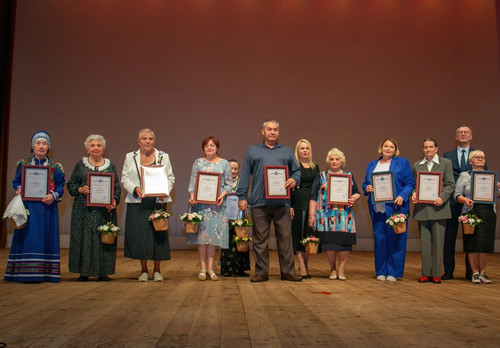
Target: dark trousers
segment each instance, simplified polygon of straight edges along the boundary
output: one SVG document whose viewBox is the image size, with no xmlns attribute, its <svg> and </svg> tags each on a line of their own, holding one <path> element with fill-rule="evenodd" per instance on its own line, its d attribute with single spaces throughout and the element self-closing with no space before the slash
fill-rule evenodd
<svg viewBox="0 0 500 348">
<path fill-rule="evenodd" d="M 459 225 L 458 218 L 461 214 L 462 205 L 458 203 L 452 198 L 450 198 L 450 206 L 452 215 L 451 219 L 447 220 L 446 227 L 443 252 L 443 265 L 445 273 L 453 273 L 455 269 L 455 249 L 456 241 Z M 467 255 L 466 253 L 465 258 L 466 273 L 470 275 L 471 270 Z"/>
<path fill-rule="evenodd" d="M 253 231 L 253 247 L 255 262 L 255 274 L 264 276 L 268 276 L 269 268 L 269 255 L 268 244 L 271 222 L 274 224 L 278 249 L 278 254 L 281 272 L 282 275 L 290 275 L 295 274 L 294 263 L 294 258 L 292 242 L 291 226 L 290 207 L 279 205 L 267 205 L 269 206 L 252 207 L 251 212 L 252 220 L 254 224 Z"/>
</svg>

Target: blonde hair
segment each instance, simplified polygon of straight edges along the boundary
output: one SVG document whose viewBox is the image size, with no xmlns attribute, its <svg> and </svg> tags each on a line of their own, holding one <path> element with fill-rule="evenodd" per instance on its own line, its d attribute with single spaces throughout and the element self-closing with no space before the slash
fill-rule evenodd
<svg viewBox="0 0 500 348">
<path fill-rule="evenodd" d="M 474 150 L 469 153 L 469 164 L 470 162 L 473 158 L 474 157 L 478 155 L 481 155 L 485 157 L 486 159 L 486 157 L 483 151 L 481 150 Z"/>
<path fill-rule="evenodd" d="M 381 154 L 382 154 L 382 149 L 383 145 L 386 141 L 390 141 L 395 147 L 395 156 L 399 156 L 399 148 L 397 142 L 392 138 L 387 137 L 381 142 L 378 148 L 378 153 Z"/>
<path fill-rule="evenodd" d="M 326 164 L 329 165 L 330 165 L 329 161 L 331 157 L 335 155 L 339 157 L 341 159 L 342 163 L 342 169 L 345 165 L 346 167 L 346 158 L 343 152 L 337 148 L 333 148 L 328 151 L 326 159 Z"/>
<path fill-rule="evenodd" d="M 304 139 L 300 139 L 297 143 L 295 149 L 295 157 L 298 164 L 300 165 L 300 160 L 298 152 L 300 147 L 301 142 L 302 143 L 305 143 L 309 148 L 309 156 L 307 162 L 311 168 L 315 168 L 317 166 L 313 163 L 312 156 L 312 148 L 311 144 L 308 140 Z"/>
</svg>

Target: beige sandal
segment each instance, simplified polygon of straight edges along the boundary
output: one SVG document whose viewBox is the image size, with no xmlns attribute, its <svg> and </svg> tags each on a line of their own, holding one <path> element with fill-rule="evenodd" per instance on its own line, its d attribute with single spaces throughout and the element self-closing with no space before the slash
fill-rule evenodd
<svg viewBox="0 0 500 348">
<path fill-rule="evenodd" d="M 331 275 L 329 277 L 330 280 L 336 280 L 338 278 L 336 270 L 333 270 L 331 273 Z"/>
<path fill-rule="evenodd" d="M 206 271 L 203 270 L 199 272 L 198 276 L 198 280 L 201 281 L 205 281 L 207 278 Z"/>
<path fill-rule="evenodd" d="M 215 273 L 213 270 L 211 271 L 209 271 L 208 274 L 210 278 L 210 280 L 214 281 L 218 281 L 219 279 L 219 278 Z"/>
</svg>

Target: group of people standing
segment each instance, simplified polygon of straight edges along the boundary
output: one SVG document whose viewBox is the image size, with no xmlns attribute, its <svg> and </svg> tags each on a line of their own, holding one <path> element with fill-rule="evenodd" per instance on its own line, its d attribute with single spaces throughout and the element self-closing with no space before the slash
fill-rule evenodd
<svg viewBox="0 0 500 348">
<path fill-rule="evenodd" d="M 424 157 L 411 167 L 408 160 L 400 156 L 397 142 L 391 138 L 384 138 L 378 148 L 380 157 L 368 164 L 361 191 L 351 172 L 345 171 L 346 156 L 340 149 L 332 148 L 326 155 L 327 171 L 320 171 L 318 164 L 313 162 L 311 142 L 300 138 L 294 150 L 279 143 L 279 123 L 275 120 L 266 120 L 262 127 L 263 142 L 252 146 L 247 151 L 241 170 L 236 160 L 225 160 L 219 156 L 220 141 L 212 136 L 203 139 L 201 146 L 204 156 L 195 160 L 192 168 L 189 186 L 189 210 L 203 215 L 197 233 L 187 235 L 188 245 L 197 245 L 200 262 L 199 280 L 219 280 L 213 265 L 216 249 L 221 248 L 221 275 L 226 276 L 249 276 L 249 253 L 237 251 L 233 238 L 235 232 L 226 213 L 227 197 L 237 198 L 239 210 L 243 213 L 249 211 L 253 222 L 253 249 L 255 261 L 255 273 L 250 282 L 261 282 L 269 280 L 269 257 L 268 242 L 272 222 L 276 233 L 281 279 L 287 281 L 300 281 L 311 277 L 302 240 L 313 235 L 320 239 L 320 250 L 327 253 L 330 266 L 329 279 L 347 280 L 345 266 L 349 253 L 356 242 L 356 227 L 353 206 L 363 194 L 367 196 L 374 237 L 375 276 L 379 280 L 395 281 L 403 276 L 406 250 L 407 233 L 396 234 L 385 220 L 394 213 L 409 214 L 410 197 L 414 204 L 413 217 L 418 223 L 422 253 L 422 276 L 418 281 L 436 283 L 453 278 L 455 243 L 460 212 L 472 211 L 484 221 L 473 235 L 464 235 L 464 246 L 470 271 L 468 277 L 474 283 L 491 283 L 486 274 L 486 254 L 494 251 L 496 215 L 492 204 L 474 204 L 470 197 L 470 170 L 478 171 L 486 169 L 484 152 L 469 148 L 472 132 L 469 126 L 458 126 L 456 136 L 458 148 L 441 157 L 437 155 L 438 147 L 434 139 L 426 138 L 422 145 Z M 164 208 L 171 200 L 170 193 L 157 197 L 146 196 L 141 189 L 141 166 L 164 165 L 171 191 L 176 181 L 168 154 L 155 149 L 155 133 L 149 129 L 142 129 L 138 136 L 139 149 L 126 155 L 120 182 L 115 164 L 103 157 L 106 141 L 101 135 L 89 135 L 84 144 L 88 154 L 77 163 L 67 184 L 67 191 L 74 197 L 70 233 L 69 271 L 80 274 L 78 281 L 88 281 L 91 277 L 101 281 L 108 281 L 115 270 L 116 244 L 103 244 L 95 228 L 108 222 L 117 224 L 116 207 L 120 203 L 121 183 L 126 192 L 125 257 L 140 260 L 141 270 L 138 281 L 163 281 L 160 262 L 171 258 L 168 234 L 156 232 L 148 218 L 153 210 Z M 62 196 L 66 178 L 61 165 L 47 156 L 51 141 L 47 132 L 39 131 L 31 139 L 33 158 L 19 161 L 13 185 L 17 195 L 21 193 L 22 165 L 40 165 L 50 167 L 50 193 L 38 201 L 24 201 L 29 217 L 26 227 L 15 231 L 4 280 L 31 282 L 60 281 L 58 203 Z M 88 172 L 112 173 L 114 180 L 114 203 L 102 208 L 86 205 L 90 189 L 87 184 Z M 433 203 L 421 203 L 415 197 L 415 180 L 419 171 L 441 172 L 442 191 Z M 198 172 L 220 173 L 220 186 L 215 204 L 197 202 L 195 194 L 195 183 Z M 389 203 L 373 203 L 372 173 L 392 171 L 395 199 Z M 291 190 L 291 198 L 270 197 L 266 190 L 266 166 L 287 168 L 285 188 Z M 345 204 L 329 204 L 329 174 L 350 175 L 350 195 Z M 294 252 L 299 262 L 299 275 L 295 271 Z M 151 276 L 148 267 L 148 260 L 153 260 L 154 267 Z M 442 277 L 443 251 L 445 272 Z"/>
</svg>

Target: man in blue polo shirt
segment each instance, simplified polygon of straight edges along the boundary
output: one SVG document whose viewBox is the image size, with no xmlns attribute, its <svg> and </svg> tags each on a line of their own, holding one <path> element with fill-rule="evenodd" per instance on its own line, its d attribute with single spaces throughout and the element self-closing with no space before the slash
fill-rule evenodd
<svg viewBox="0 0 500 348">
<path fill-rule="evenodd" d="M 239 198 L 239 209 L 243 211 L 247 210 L 247 204 L 251 205 L 251 214 L 254 225 L 253 230 L 253 246 L 255 262 L 255 275 L 250 281 L 255 282 L 268 281 L 269 265 L 269 258 L 268 243 L 271 221 L 274 223 L 281 274 L 281 279 L 289 281 L 302 281 L 301 277 L 295 273 L 291 229 L 290 200 L 277 198 L 266 199 L 265 190 L 264 166 L 287 166 L 289 175 L 285 183 L 285 188 L 292 188 L 300 183 L 300 170 L 296 161 L 293 150 L 289 147 L 278 143 L 279 131 L 279 123 L 275 120 L 268 120 L 263 123 L 262 134 L 264 139 L 261 144 L 253 145 L 248 149 L 243 163 L 239 185 L 236 193 Z M 251 181 L 252 186 L 250 198 L 247 197 Z"/>
</svg>

